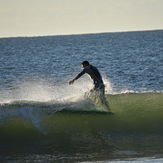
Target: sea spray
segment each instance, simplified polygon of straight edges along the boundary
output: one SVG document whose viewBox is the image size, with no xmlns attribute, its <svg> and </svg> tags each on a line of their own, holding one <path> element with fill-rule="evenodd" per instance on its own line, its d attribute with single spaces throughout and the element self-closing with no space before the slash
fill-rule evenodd
<svg viewBox="0 0 163 163">
<path fill-rule="evenodd" d="M 84 76 L 79 80 L 75 81 L 74 85 L 68 85 L 68 82 L 62 83 L 55 83 L 49 82 L 45 80 L 27 80 L 20 83 L 16 85 L 15 89 L 12 90 L 7 98 L 7 99 L 1 97 L 0 116 L 0 124 L 7 124 L 8 121 L 14 118 L 16 118 L 23 122 L 27 122 L 36 128 L 40 131 L 45 131 L 43 127 L 42 128 L 42 123 L 44 123 L 44 120 L 59 111 L 66 110 L 76 111 L 89 110 L 95 110 L 94 104 L 89 100 L 84 97 L 85 92 L 89 91 L 89 89 L 93 86 L 90 79 L 86 76 Z M 117 94 L 117 92 L 112 89 L 113 84 L 109 81 L 104 74 L 104 80 L 106 87 L 106 92 L 109 94 Z M 112 96 L 107 96 L 106 94 L 107 98 L 108 103 L 109 101 L 111 112 L 115 110 L 115 114 L 117 114 L 116 111 L 117 108 L 114 106 L 119 106 L 119 100 L 112 105 Z M 131 91 L 127 91 L 128 94 Z"/>
</svg>

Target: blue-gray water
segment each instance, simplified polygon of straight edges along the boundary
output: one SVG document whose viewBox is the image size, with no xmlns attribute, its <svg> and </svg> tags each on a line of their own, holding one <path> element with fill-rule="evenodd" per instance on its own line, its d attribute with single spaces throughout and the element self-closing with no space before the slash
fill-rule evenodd
<svg viewBox="0 0 163 163">
<path fill-rule="evenodd" d="M 163 95 L 163 30 L 145 31 L 114 33 L 109 33 L 61 36 L 33 37 L 0 38 L 0 126 L 1 130 L 0 137 L 0 162 L 58 162 L 107 161 L 121 161 L 126 159 L 145 160 L 156 158 L 155 161 L 161 162 L 162 157 L 163 133 L 162 127 L 163 105 L 162 101 Z M 92 87 L 92 82 L 86 75 L 81 78 L 72 85 L 68 86 L 68 81 L 74 78 L 81 70 L 81 61 L 86 60 L 99 69 L 106 85 L 106 97 L 114 114 L 110 115 L 80 112 L 82 107 L 88 107 L 87 103 L 83 99 L 83 93 Z M 69 108 L 70 112 L 61 111 L 65 108 Z M 71 108 L 76 109 L 76 112 L 71 112 Z"/>
</svg>

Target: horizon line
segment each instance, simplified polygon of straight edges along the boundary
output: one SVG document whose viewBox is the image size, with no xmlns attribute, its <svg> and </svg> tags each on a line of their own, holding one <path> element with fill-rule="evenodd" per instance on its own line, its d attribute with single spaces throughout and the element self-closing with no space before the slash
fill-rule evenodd
<svg viewBox="0 0 163 163">
<path fill-rule="evenodd" d="M 88 32 L 82 33 L 67 34 L 55 34 L 47 35 L 49 34 L 45 35 L 29 35 L 25 36 L 27 35 L 24 35 L 20 36 L 22 35 L 18 36 L 3 36 L 1 37 L 0 35 L 0 39 L 5 38 L 20 38 L 29 37 L 27 38 L 34 37 L 44 37 L 59 36 L 64 36 L 79 35 L 83 35 L 98 34 L 113 33 L 118 33 L 133 32 L 138 32 L 153 31 L 158 31 L 163 30 L 163 29 L 149 29 L 145 30 L 145 29 L 143 30 L 126 30 L 122 31 L 124 30 L 120 31 L 105 32 L 96 32 L 88 33 L 90 32 L 86 33 Z"/>
</svg>

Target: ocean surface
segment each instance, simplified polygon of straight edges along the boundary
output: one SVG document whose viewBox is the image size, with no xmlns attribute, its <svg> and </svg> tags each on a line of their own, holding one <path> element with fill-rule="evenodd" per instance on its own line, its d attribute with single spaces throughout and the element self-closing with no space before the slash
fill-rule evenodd
<svg viewBox="0 0 163 163">
<path fill-rule="evenodd" d="M 65 162 L 76 163 L 109 162 L 113 163 L 132 162 L 163 162 L 163 56 L 163 30 L 157 30 L 153 31 L 146 31 L 124 32 L 92 34 L 55 36 L 31 37 L 0 38 L 0 162 L 5 163 L 61 163 Z M 97 67 L 101 73 L 106 87 L 106 99 L 109 103 L 110 108 L 113 114 L 103 113 L 99 108 L 95 108 L 93 103 L 84 98 L 85 92 L 92 88 L 92 82 L 86 74 L 71 85 L 67 83 L 76 76 L 82 70 L 80 62 L 87 60 L 93 65 Z"/>
</svg>

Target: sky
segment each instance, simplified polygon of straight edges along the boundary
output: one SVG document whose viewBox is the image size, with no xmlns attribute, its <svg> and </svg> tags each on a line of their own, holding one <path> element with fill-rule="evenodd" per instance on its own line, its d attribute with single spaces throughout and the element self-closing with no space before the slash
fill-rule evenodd
<svg viewBox="0 0 163 163">
<path fill-rule="evenodd" d="M 95 33 L 114 32 L 131 31 L 148 30 L 152 30 L 163 29 L 163 0 L 0 0 L 0 38 L 5 37 L 32 36 L 62 35 L 77 34 Z"/>
</svg>

